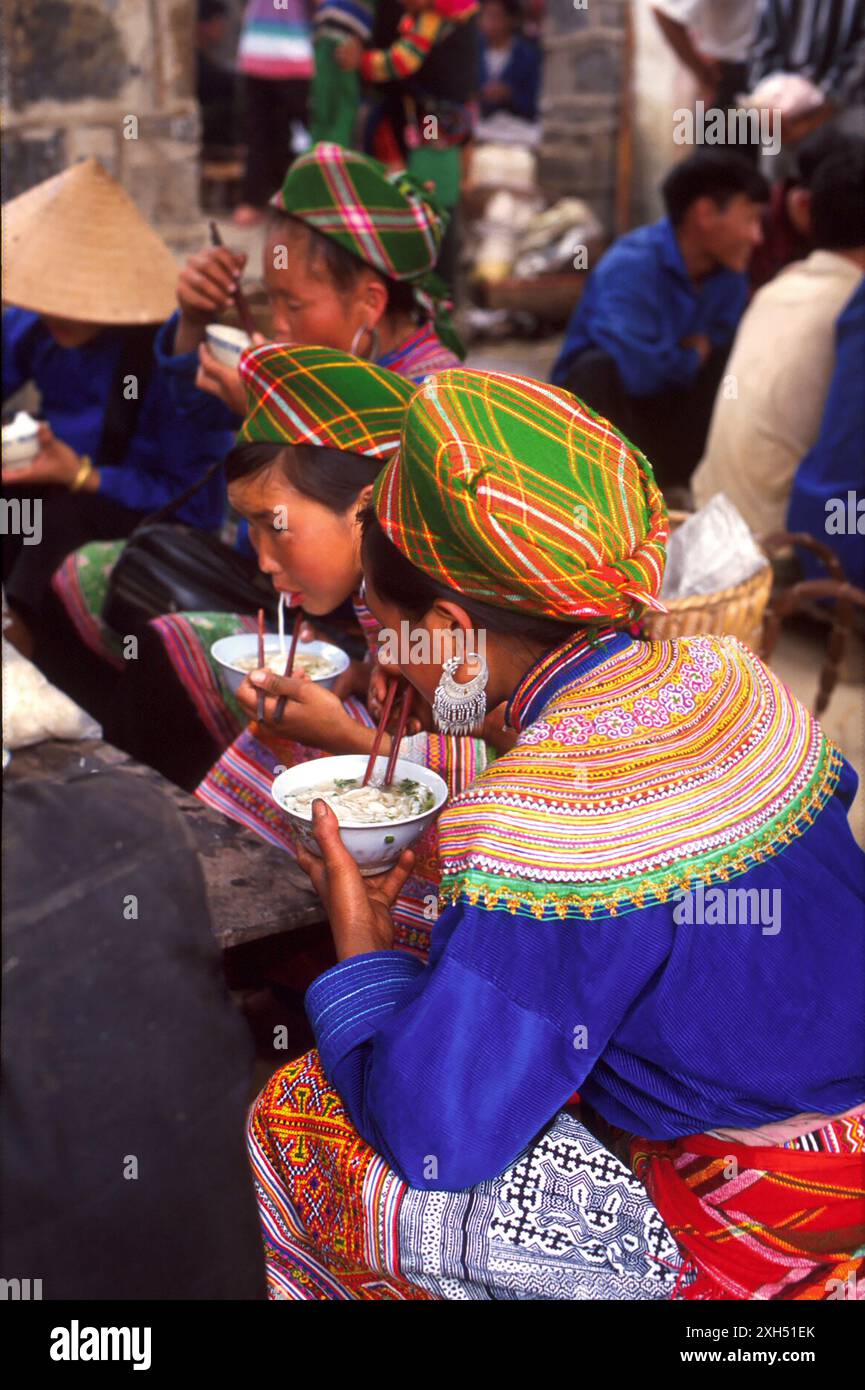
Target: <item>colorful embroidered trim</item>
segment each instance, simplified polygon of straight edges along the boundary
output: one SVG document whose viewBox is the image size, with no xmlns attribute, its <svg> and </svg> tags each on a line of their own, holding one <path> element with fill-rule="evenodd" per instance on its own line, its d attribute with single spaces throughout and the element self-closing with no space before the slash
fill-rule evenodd
<svg viewBox="0 0 865 1390">
<path fill-rule="evenodd" d="M 497 759 L 462 796 L 448 806 L 439 821 L 443 903 L 463 901 L 546 917 L 606 917 L 667 901 L 673 893 L 732 879 L 779 853 L 806 829 L 833 793 L 844 760 L 788 689 L 737 638 L 697 637 L 670 643 L 632 643 L 553 696 L 537 720 L 522 731 L 515 749 Z"/>
</svg>

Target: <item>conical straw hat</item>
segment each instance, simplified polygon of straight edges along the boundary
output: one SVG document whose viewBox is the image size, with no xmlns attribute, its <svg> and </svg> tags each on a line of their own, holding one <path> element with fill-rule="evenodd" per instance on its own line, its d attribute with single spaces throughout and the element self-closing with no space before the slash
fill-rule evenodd
<svg viewBox="0 0 865 1390">
<path fill-rule="evenodd" d="M 3 301 L 9 304 L 54 317 L 107 324 L 141 324 L 161 322 L 174 311 L 178 267 L 168 247 L 148 224 L 126 192 L 93 157 L 77 164 L 10 201 L 3 210 Z"/>
</svg>

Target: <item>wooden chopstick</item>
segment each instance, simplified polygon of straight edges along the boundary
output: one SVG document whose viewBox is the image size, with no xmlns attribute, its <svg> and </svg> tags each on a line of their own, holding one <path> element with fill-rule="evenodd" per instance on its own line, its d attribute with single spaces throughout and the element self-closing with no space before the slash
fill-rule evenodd
<svg viewBox="0 0 865 1390">
<path fill-rule="evenodd" d="M 386 768 L 383 786 L 389 786 L 392 781 L 398 756 L 399 746 L 404 735 L 411 708 L 414 692 L 413 686 L 407 684 L 403 693 L 400 706 L 396 730 L 392 738 L 392 744 Z"/>
<path fill-rule="evenodd" d="M 397 687 L 397 682 L 394 678 L 389 680 L 385 700 L 367 765 L 362 781 L 362 786 L 366 786 L 372 774 L 379 752 L 383 737 L 391 712 Z"/>
<path fill-rule="evenodd" d="M 239 285 L 234 292 L 234 300 L 243 329 L 251 340 L 257 331 L 256 324 L 246 297 Z M 210 220 L 209 224 L 212 243 L 216 248 L 225 245 L 215 221 Z"/>
<path fill-rule="evenodd" d="M 265 668 L 265 611 L 261 607 L 258 611 L 258 668 Z M 260 689 L 257 694 L 256 716 L 259 722 L 263 722 L 265 718 L 265 692 Z"/>
<path fill-rule="evenodd" d="M 292 675 L 296 651 L 303 619 L 303 609 L 298 609 L 294 623 L 290 647 L 283 674 L 284 679 Z M 288 696 L 283 695 L 278 698 L 274 715 L 274 724 L 279 724 L 283 718 Z"/>
</svg>

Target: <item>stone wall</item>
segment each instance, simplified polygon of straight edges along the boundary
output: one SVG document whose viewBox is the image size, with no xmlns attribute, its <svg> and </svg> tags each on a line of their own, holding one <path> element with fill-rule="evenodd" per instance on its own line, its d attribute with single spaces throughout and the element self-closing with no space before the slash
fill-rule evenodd
<svg viewBox="0 0 865 1390">
<path fill-rule="evenodd" d="M 194 34 L 195 0 L 4 0 L 2 90 L 4 137 L 2 151 L 4 200 L 12 197 L 83 157 L 95 155 L 123 184 L 142 212 L 179 252 L 200 241 L 199 182 L 199 111 L 194 92 Z"/>
<path fill-rule="evenodd" d="M 594 208 L 608 233 L 613 233 L 616 177 L 616 150 L 624 44 L 625 13 L 629 0 L 548 0 L 543 32 L 544 71 L 541 99 L 542 140 L 539 149 L 539 179 L 544 192 L 553 197 L 569 195 L 585 198 Z"/>
</svg>

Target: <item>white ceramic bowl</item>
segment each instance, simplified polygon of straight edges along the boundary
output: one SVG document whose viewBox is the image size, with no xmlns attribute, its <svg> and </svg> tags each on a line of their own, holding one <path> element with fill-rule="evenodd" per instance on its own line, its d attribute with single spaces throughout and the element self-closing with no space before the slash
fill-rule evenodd
<svg viewBox="0 0 865 1390">
<path fill-rule="evenodd" d="M 248 671 L 237 666 L 237 661 L 257 657 L 257 633 L 243 633 L 220 639 L 211 645 L 211 653 L 220 666 L 223 678 L 231 694 L 236 694 Z M 299 641 L 296 654 L 326 659 L 334 668 L 330 674 L 312 679 L 327 689 L 332 689 L 338 676 L 350 666 L 350 658 L 341 648 L 325 642 L 317 641 L 305 642 Z M 279 639 L 277 634 L 266 634 L 265 639 L 265 654 L 268 659 L 280 651 Z M 286 635 L 286 646 L 290 641 L 290 636 Z"/>
<path fill-rule="evenodd" d="M 341 839 L 365 877 L 383 872 L 397 860 L 401 852 L 415 841 L 438 815 L 447 800 L 447 784 L 434 772 L 421 765 L 398 758 L 394 773 L 394 781 L 410 778 L 431 790 L 435 798 L 433 808 L 403 821 L 389 821 L 380 825 L 340 826 Z M 350 754 L 321 758 L 297 765 L 279 773 L 272 786 L 273 799 L 297 829 L 300 840 L 311 853 L 319 856 L 319 849 L 311 828 L 311 818 L 286 809 L 284 797 L 343 777 L 362 777 L 368 761 L 367 755 Z M 383 778 L 388 760 L 383 756 L 376 760 L 373 778 Z"/>
<path fill-rule="evenodd" d="M 2 462 L 5 470 L 10 471 L 25 467 L 39 452 L 38 432 L 40 423 L 23 412 L 19 412 L 12 424 L 3 427 L 2 436 Z"/>
<path fill-rule="evenodd" d="M 228 367 L 237 367 L 241 353 L 251 345 L 251 339 L 244 331 L 233 326 L 214 323 L 206 327 L 205 334 L 208 347 L 219 362 Z"/>
</svg>

